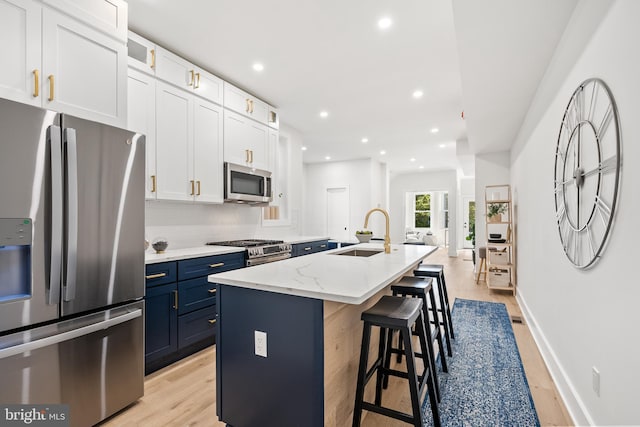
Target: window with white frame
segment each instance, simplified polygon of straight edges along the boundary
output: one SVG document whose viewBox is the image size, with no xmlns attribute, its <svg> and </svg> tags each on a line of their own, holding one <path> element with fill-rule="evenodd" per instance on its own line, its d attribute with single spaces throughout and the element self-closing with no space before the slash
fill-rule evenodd
<svg viewBox="0 0 640 427">
<path fill-rule="evenodd" d="M 413 212 L 413 227 L 417 229 L 431 228 L 431 205 L 432 197 L 431 193 L 417 193 L 414 195 Z"/>
</svg>

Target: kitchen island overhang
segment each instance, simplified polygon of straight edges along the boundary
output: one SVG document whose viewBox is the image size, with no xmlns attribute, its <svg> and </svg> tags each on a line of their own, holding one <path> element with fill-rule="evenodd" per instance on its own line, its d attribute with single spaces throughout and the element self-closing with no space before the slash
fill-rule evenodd
<svg viewBox="0 0 640 427">
<path fill-rule="evenodd" d="M 438 247 L 409 245 L 392 245 L 390 255 L 382 252 L 367 256 L 339 255 L 350 250 L 380 250 L 383 245 L 368 243 L 209 276 L 209 281 L 218 284 L 217 297 L 218 310 L 217 329 L 217 413 L 221 421 L 237 426 L 328 425 L 345 425 L 351 423 L 362 328 L 359 315 L 389 291 L 389 286 L 411 271 Z M 256 349 L 257 333 L 266 333 L 265 348 Z M 258 355 L 264 350 L 267 357 Z"/>
</svg>

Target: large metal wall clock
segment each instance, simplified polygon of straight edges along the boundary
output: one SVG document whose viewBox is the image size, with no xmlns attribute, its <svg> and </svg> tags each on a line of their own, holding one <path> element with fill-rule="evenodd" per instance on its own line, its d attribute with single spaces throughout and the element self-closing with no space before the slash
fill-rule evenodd
<svg viewBox="0 0 640 427">
<path fill-rule="evenodd" d="M 581 83 L 574 92 L 566 108 L 560 127 L 555 157 L 555 198 L 556 218 L 561 242 L 566 256 L 577 268 L 587 268 L 593 265 L 600 257 L 604 249 L 612 227 L 620 186 L 621 154 L 621 143 L 619 119 L 616 104 L 609 88 L 601 79 L 591 78 Z"/>
</svg>

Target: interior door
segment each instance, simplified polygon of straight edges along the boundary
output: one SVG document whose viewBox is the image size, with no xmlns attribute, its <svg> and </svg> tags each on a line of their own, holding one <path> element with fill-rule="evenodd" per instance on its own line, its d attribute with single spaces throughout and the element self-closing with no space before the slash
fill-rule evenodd
<svg viewBox="0 0 640 427">
<path fill-rule="evenodd" d="M 343 241 L 348 241 L 351 237 L 349 229 L 349 217 L 350 213 L 349 206 L 349 187 L 342 187 L 338 188 L 327 188 L 327 234 L 332 239 Z"/>
<path fill-rule="evenodd" d="M 474 246 L 473 242 L 475 237 L 475 199 L 472 197 L 463 197 L 463 217 L 462 248 L 473 248 Z M 471 234 L 473 232 L 472 238 L 468 240 L 467 239 Z"/>
</svg>

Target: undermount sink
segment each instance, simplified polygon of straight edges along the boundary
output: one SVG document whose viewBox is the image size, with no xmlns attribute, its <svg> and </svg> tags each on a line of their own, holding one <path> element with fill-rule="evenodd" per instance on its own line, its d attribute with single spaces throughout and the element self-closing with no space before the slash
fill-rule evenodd
<svg viewBox="0 0 640 427">
<path fill-rule="evenodd" d="M 331 254 L 336 255 L 353 256 L 360 257 L 369 257 L 379 253 L 384 252 L 383 250 L 379 249 L 351 249 L 341 252 L 335 252 Z"/>
</svg>

